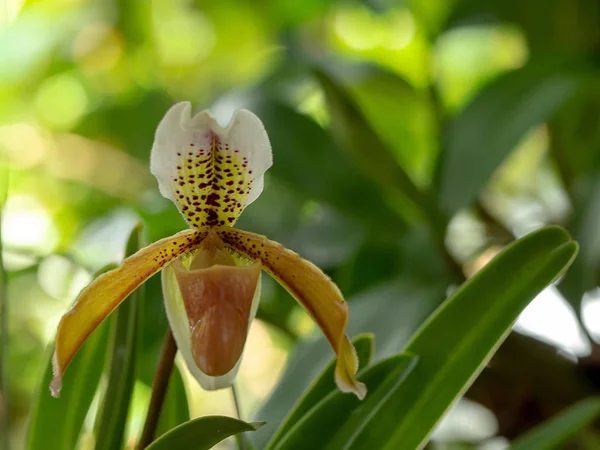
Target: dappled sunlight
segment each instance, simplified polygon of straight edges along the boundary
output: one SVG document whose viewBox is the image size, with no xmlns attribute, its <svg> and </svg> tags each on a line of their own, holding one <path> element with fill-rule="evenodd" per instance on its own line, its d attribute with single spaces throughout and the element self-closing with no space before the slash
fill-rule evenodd
<svg viewBox="0 0 600 450">
<path fill-rule="evenodd" d="M 51 155 L 44 163 L 45 169 L 54 176 L 63 179 L 83 182 L 104 191 L 108 194 L 128 200 L 136 200 L 148 186 L 152 186 L 152 182 L 147 169 L 141 162 L 124 152 L 106 144 L 94 141 L 72 134 L 57 134 L 55 139 Z"/>
<path fill-rule="evenodd" d="M 98 73 L 103 73 L 112 70 L 118 64 L 124 53 L 123 42 L 116 30 L 108 22 L 91 23 L 83 27 L 74 38 L 72 45 L 73 58 L 80 64 L 83 71 L 93 74 Z"/>
<path fill-rule="evenodd" d="M 76 78 L 67 74 L 62 74 L 46 79 L 40 86 L 36 95 L 34 103 L 37 111 L 41 119 L 49 125 L 57 129 L 70 129 L 75 126 L 80 119 L 86 114 L 88 106 L 88 99 L 85 91 L 80 81 Z"/>
<path fill-rule="evenodd" d="M 14 123 L 0 126 L 0 151 L 3 157 L 7 159 L 18 168 L 27 168 L 32 167 L 42 162 L 47 155 L 49 144 L 49 140 L 48 136 L 44 136 L 43 131 L 39 128 L 27 123 Z"/>
<path fill-rule="evenodd" d="M 452 109 L 457 108 L 465 103 L 489 79 L 511 69 L 515 69 L 524 65 L 528 57 L 527 44 L 522 32 L 518 28 L 504 25 L 500 26 L 472 26 L 462 27 L 448 31 L 437 41 L 434 53 L 433 71 L 440 86 L 444 101 Z"/>
<path fill-rule="evenodd" d="M 87 225 L 78 235 L 73 244 L 72 253 L 79 263 L 96 270 L 108 264 L 116 264 L 123 259 L 125 255 L 124 248 L 130 233 L 134 226 L 139 223 L 139 219 L 133 211 L 125 209 L 113 210 L 109 215 L 98 218 Z"/>
<path fill-rule="evenodd" d="M 50 342 L 54 334 L 60 315 L 60 311 L 71 305 L 81 290 L 91 281 L 92 277 L 90 273 L 81 267 L 77 265 L 71 260 L 59 255 L 50 255 L 40 263 L 38 271 L 38 281 L 41 288 L 45 293 L 58 301 L 53 307 L 51 312 L 47 311 L 44 315 L 47 319 L 44 325 L 43 335 L 46 342 Z"/>
<path fill-rule="evenodd" d="M 356 2 L 340 4 L 331 10 L 330 25 L 332 33 L 331 40 L 334 47 L 355 57 L 360 57 L 383 64 L 403 75 L 417 86 L 422 86 L 425 81 L 427 66 L 426 45 L 422 35 L 422 30 L 418 29 L 411 12 L 407 9 L 393 9 L 384 14 L 379 14 L 371 10 L 366 6 Z"/>
<path fill-rule="evenodd" d="M 38 254 L 46 254 L 54 250 L 59 238 L 52 222 L 52 218 L 44 206 L 35 198 L 30 196 L 22 195 L 20 196 L 11 196 L 6 203 L 3 214 L 4 218 L 2 225 L 2 232 L 3 244 L 9 248 L 16 248 L 24 250 L 28 250 Z"/>
</svg>

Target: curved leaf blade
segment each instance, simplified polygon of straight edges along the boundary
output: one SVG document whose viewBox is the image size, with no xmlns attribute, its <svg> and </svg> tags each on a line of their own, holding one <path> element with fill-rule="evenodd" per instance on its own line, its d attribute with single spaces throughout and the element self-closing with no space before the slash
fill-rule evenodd
<svg viewBox="0 0 600 450">
<path fill-rule="evenodd" d="M 57 399 L 50 396 L 49 385 L 53 377 L 52 356 L 54 352 L 53 346 L 49 349 L 45 368 L 38 391 L 28 428 L 26 449 L 33 450 L 41 448 L 52 450 L 60 450 L 66 448 L 75 448 L 83 425 L 84 420 L 93 399 L 101 377 L 109 340 L 109 328 L 107 323 L 100 325 L 91 335 L 73 360 L 74 368 L 64 378 L 60 397 Z M 116 267 L 112 264 L 104 267 L 94 274 L 94 278 Z M 54 438 L 49 441 L 48 436 Z"/>
<path fill-rule="evenodd" d="M 142 325 L 140 315 L 141 303 L 144 297 L 144 287 L 142 286 L 132 293 L 124 304 L 119 306 L 110 319 L 111 327 L 111 348 L 108 373 L 108 385 L 104 394 L 96 425 L 96 450 L 121 449 L 127 421 L 127 417 L 132 396 L 136 374 L 140 329 Z M 127 243 L 126 256 L 130 256 L 142 247 L 142 232 L 141 225 L 137 225 L 132 231 Z"/>
<path fill-rule="evenodd" d="M 90 336 L 73 360 L 71 370 L 65 374 L 60 398 L 50 397 L 49 384 L 53 377 L 52 366 L 53 347 L 49 352 L 45 371 L 40 385 L 36 403 L 29 426 L 27 444 L 29 450 L 45 449 L 50 450 L 61 450 L 69 448 L 75 448 L 87 413 L 96 391 L 101 376 L 108 344 L 109 336 L 108 324 L 101 324 Z"/>
<path fill-rule="evenodd" d="M 387 281 L 348 299 L 351 311 L 348 327 L 348 335 L 368 332 L 374 334 L 376 343 L 374 358 L 380 360 L 397 354 L 406 344 L 412 335 L 444 299 L 447 288 L 446 281 L 431 282 L 424 284 L 404 275 L 403 278 Z M 287 365 L 284 373 L 270 397 L 263 405 L 256 416 L 267 421 L 266 425 L 249 436 L 255 448 L 264 449 L 287 413 L 293 409 L 295 401 L 300 398 L 331 360 L 331 350 L 324 336 L 298 345 Z"/>
<path fill-rule="evenodd" d="M 226 438 L 247 431 L 255 431 L 263 425 L 263 422 L 257 422 L 247 423 L 240 420 L 229 417 L 221 416 L 206 416 L 186 422 L 178 426 L 161 436 L 146 448 L 148 450 L 160 450 L 183 449 L 204 450 L 209 449 Z"/>
<path fill-rule="evenodd" d="M 336 436 L 339 429 L 347 423 L 357 419 L 360 421 L 370 414 L 373 405 L 377 405 L 389 390 L 390 386 L 402 383 L 407 376 L 414 368 L 417 362 L 417 358 L 408 354 L 401 354 L 389 358 L 365 370 L 358 377 L 368 386 L 369 392 L 364 402 L 338 391 L 333 391 L 318 403 L 296 423 L 292 426 L 290 430 L 278 440 L 271 442 L 267 449 L 272 450 L 290 450 L 302 448 L 325 448 Z"/>
<path fill-rule="evenodd" d="M 276 443 L 307 413 L 319 402 L 331 392 L 337 390 L 334 380 L 334 375 L 336 362 L 334 358 L 298 401 L 283 423 L 278 429 L 276 434 L 271 441 L 271 445 Z M 359 370 L 367 366 L 371 359 L 374 348 L 373 335 L 366 333 L 355 338 L 353 342 L 359 361 Z"/>
<path fill-rule="evenodd" d="M 370 417 L 370 424 L 352 432 L 343 448 L 352 450 L 366 448 L 394 449 L 398 447 L 419 449 L 423 447 L 433 429 L 444 414 L 473 381 L 509 332 L 511 326 L 525 306 L 544 288 L 558 277 L 572 261 L 577 251 L 577 245 L 561 227 L 546 227 L 520 239 L 506 248 L 493 260 L 449 298 L 423 325 L 407 345 L 405 351 L 419 356 L 419 364 L 408 375 L 406 381 L 396 388 L 385 404 Z"/>
</svg>

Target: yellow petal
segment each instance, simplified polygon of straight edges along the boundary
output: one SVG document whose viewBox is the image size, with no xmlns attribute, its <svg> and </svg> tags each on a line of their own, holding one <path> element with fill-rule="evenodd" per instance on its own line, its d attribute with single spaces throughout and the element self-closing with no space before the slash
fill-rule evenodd
<svg viewBox="0 0 600 450">
<path fill-rule="evenodd" d="M 348 315 L 348 308 L 339 289 L 318 267 L 277 243 L 257 234 L 227 227 L 217 229 L 217 234 L 225 244 L 251 259 L 261 261 L 264 269 L 272 275 L 305 309 L 321 329 L 338 356 L 335 374 L 336 383 L 342 392 L 354 392 L 361 400 L 366 394 L 366 387 L 354 378 L 358 367 L 358 360 L 354 348 L 346 336 L 345 331 Z"/>
<path fill-rule="evenodd" d="M 56 346 L 53 360 L 54 378 L 51 383 L 50 388 L 53 396 L 58 396 L 62 383 L 62 374 L 76 353 L 90 334 L 125 298 L 147 279 L 177 257 L 198 247 L 206 233 L 201 233 L 195 230 L 188 230 L 158 241 L 142 249 L 135 254 L 125 259 L 121 266 L 98 277 L 82 291 L 71 309 L 62 318 L 59 324 L 56 339 Z"/>
</svg>

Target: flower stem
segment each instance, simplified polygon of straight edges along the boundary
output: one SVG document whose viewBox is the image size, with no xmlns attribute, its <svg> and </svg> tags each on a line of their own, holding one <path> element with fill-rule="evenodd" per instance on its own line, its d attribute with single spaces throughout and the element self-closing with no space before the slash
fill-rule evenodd
<svg viewBox="0 0 600 450">
<path fill-rule="evenodd" d="M 232 384 L 231 387 L 237 418 L 240 420 L 242 420 L 241 408 L 235 384 Z M 243 432 L 239 434 L 236 434 L 236 439 L 238 446 L 239 450 L 247 450 L 247 446 Z"/>
<path fill-rule="evenodd" d="M 138 443 L 137 449 L 141 450 L 148 446 L 153 440 L 160 415 L 173 366 L 177 348 L 172 332 L 169 328 L 165 337 L 160 359 L 153 383 L 150 402 L 142 434 Z"/>
<path fill-rule="evenodd" d="M 10 437 L 9 400 L 8 377 L 8 303 L 6 283 L 6 275 L 3 263 L 1 230 L 2 226 L 3 210 L 8 194 L 8 169 L 3 169 L 2 177 L 0 188 L 0 448 L 9 450 L 10 444 Z"/>
</svg>

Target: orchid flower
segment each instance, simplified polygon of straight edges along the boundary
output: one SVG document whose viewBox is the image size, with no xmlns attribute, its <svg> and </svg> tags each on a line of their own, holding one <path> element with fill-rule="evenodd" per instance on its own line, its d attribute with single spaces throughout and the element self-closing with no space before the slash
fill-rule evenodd
<svg viewBox="0 0 600 450">
<path fill-rule="evenodd" d="M 124 260 L 120 267 L 98 277 L 82 291 L 72 308 L 62 318 L 58 327 L 53 363 L 54 377 L 49 387 L 54 396 L 59 396 L 63 373 L 78 350 L 97 326 L 131 293 L 155 273 L 161 270 L 165 310 L 177 345 L 191 373 L 206 390 L 213 390 L 231 386 L 238 369 L 251 322 L 256 314 L 260 297 L 260 274 L 263 269 L 285 288 L 304 308 L 321 329 L 337 356 L 335 379 L 340 391 L 353 393 L 362 399 L 366 394 L 366 387 L 355 379 L 358 363 L 356 352 L 345 334 L 348 308 L 339 289 L 319 268 L 292 251 L 265 237 L 233 227 L 242 210 L 259 196 L 263 188 L 263 175 L 273 163 L 270 142 L 261 121 L 248 110 L 238 110 L 227 127 L 222 129 L 207 110 L 192 117 L 190 102 L 174 104 L 158 125 L 152 150 L 150 167 L 162 195 L 174 203 L 189 225 L 189 229 L 153 243 Z"/>
</svg>

